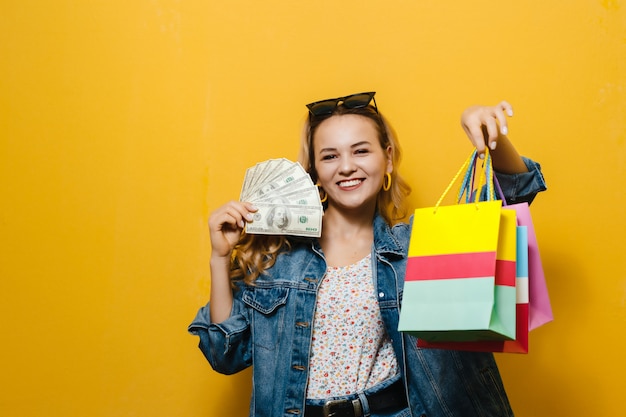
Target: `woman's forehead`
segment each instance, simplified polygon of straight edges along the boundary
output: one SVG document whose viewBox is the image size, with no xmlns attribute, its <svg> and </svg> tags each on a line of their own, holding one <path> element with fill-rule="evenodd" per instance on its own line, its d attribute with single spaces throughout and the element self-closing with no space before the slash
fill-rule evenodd
<svg viewBox="0 0 626 417">
<path fill-rule="evenodd" d="M 362 115 L 347 114 L 349 115 L 332 116 L 322 122 L 317 128 L 313 137 L 313 144 L 316 149 L 320 149 L 328 147 L 347 146 L 352 146 L 361 142 L 379 142 L 379 134 L 376 123 L 371 119 Z"/>
</svg>

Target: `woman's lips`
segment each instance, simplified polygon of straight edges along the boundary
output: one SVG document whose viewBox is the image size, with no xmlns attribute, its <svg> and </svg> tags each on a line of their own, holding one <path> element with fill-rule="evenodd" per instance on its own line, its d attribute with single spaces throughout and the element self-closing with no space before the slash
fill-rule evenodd
<svg viewBox="0 0 626 417">
<path fill-rule="evenodd" d="M 361 184 L 364 181 L 361 179 L 349 179 L 351 180 L 347 180 L 341 181 L 337 183 L 340 188 L 350 188 L 355 187 Z"/>
</svg>

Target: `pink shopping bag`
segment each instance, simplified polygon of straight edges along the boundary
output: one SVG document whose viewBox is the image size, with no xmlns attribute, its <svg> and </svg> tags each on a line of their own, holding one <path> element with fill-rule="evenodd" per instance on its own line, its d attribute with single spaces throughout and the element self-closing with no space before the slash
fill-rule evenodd
<svg viewBox="0 0 626 417">
<path fill-rule="evenodd" d="M 529 330 L 535 329 L 553 320 L 553 314 L 537 241 L 532 219 L 528 203 L 520 203 L 507 205 L 503 197 L 502 191 L 496 177 L 494 176 L 494 185 L 503 200 L 503 207 L 515 210 L 517 214 L 518 225 L 527 227 L 528 241 L 528 265 L 529 287 Z"/>
</svg>

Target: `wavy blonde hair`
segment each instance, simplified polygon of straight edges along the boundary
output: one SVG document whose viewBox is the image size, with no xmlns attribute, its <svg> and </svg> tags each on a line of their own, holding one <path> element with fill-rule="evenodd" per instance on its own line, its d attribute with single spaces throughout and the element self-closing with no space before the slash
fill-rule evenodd
<svg viewBox="0 0 626 417">
<path fill-rule="evenodd" d="M 393 167 L 391 174 L 391 188 L 387 191 L 381 189 L 377 198 L 377 210 L 389 225 L 394 224 L 405 217 L 408 212 L 405 205 L 406 197 L 411 193 L 411 188 L 398 172 L 398 168 L 402 153 L 394 131 L 388 121 L 372 106 L 368 106 L 361 108 L 348 108 L 339 104 L 331 115 L 316 117 L 310 115 L 304 125 L 301 138 L 301 145 L 298 160 L 311 177 L 314 183 L 317 182 L 317 173 L 315 169 L 315 158 L 313 148 L 313 140 L 317 129 L 322 122 L 330 117 L 351 114 L 359 115 L 374 121 L 382 149 L 391 148 L 391 155 Z M 234 251 L 231 274 L 231 279 L 235 281 L 243 281 L 247 284 L 253 284 L 257 277 L 274 264 L 279 253 L 290 248 L 292 243 L 284 236 L 251 235 L 243 234 Z"/>
<path fill-rule="evenodd" d="M 232 267 L 230 273 L 230 277 L 232 281 L 243 281 L 247 284 L 252 285 L 258 276 L 274 265 L 277 256 L 280 251 L 289 249 L 291 245 L 285 236 L 261 235 L 248 234 L 243 233 L 233 252 Z"/>
</svg>

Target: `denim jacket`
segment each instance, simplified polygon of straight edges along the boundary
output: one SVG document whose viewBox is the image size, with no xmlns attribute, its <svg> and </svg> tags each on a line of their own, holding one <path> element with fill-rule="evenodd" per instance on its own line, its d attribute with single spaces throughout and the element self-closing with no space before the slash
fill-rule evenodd
<svg viewBox="0 0 626 417">
<path fill-rule="evenodd" d="M 202 307 L 189 327 L 189 332 L 200 337 L 200 348 L 213 368 L 220 373 L 233 374 L 254 364 L 253 377 L 253 390 L 250 408 L 250 417 L 291 417 L 304 414 L 313 322 L 318 288 L 326 270 L 326 261 L 317 240 L 313 239 L 292 240 L 291 250 L 279 254 L 274 265 L 258 278 L 253 286 L 241 284 L 234 294 L 234 302 L 230 317 L 222 323 L 211 323 L 208 306 Z M 372 270 L 375 289 L 384 324 L 392 342 L 406 390 L 411 416 L 445 417 L 468 416 L 513 416 L 493 354 L 489 353 L 440 350 L 418 348 L 415 337 L 397 331 L 410 233 L 410 225 L 401 223 L 391 227 L 378 215 L 374 219 L 374 241 L 372 251 Z M 497 176 L 508 202 L 532 201 L 537 192 L 546 190 L 539 164 L 525 158 L 529 173 Z"/>
</svg>

